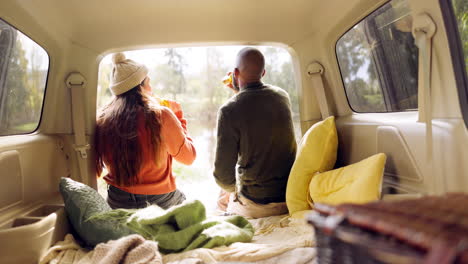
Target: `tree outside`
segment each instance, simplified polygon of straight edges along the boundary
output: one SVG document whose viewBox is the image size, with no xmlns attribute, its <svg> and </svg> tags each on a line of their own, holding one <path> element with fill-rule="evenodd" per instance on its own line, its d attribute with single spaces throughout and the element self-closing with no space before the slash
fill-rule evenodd
<svg viewBox="0 0 468 264">
<path fill-rule="evenodd" d="M 37 128 L 40 119 L 46 83 L 49 59 L 47 53 L 37 44 L 23 34 L 4 22 L 0 20 L 0 53 L 3 59 L 0 65 L 0 135 L 22 134 L 32 132 Z"/>
<path fill-rule="evenodd" d="M 411 32 L 412 26 L 412 18 L 408 0 L 394 0 L 379 8 L 348 31 L 338 41 L 336 47 L 337 56 L 348 100 L 352 109 L 357 112 L 387 112 L 413 110 L 417 109 L 417 101 L 418 50 L 414 43 L 414 39 Z"/>
<path fill-rule="evenodd" d="M 458 23 L 458 27 L 463 48 L 465 65 L 467 73 L 468 75 L 468 1 L 464 0 L 452 0 L 452 2 L 456 19 Z"/>
</svg>

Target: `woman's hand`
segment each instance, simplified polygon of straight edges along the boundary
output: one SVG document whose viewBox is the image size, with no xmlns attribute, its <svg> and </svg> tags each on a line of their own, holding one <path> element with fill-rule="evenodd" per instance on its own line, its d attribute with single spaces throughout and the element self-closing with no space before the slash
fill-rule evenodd
<svg viewBox="0 0 468 264">
<path fill-rule="evenodd" d="M 174 113 L 177 117 L 179 119 L 183 118 L 183 112 L 181 106 L 178 102 L 167 100 L 169 102 L 169 106 L 168 106 Z"/>
<path fill-rule="evenodd" d="M 185 131 L 186 131 L 187 125 L 187 121 L 183 116 L 183 112 L 181 106 L 178 102 L 166 99 L 162 99 L 158 98 L 156 99 L 158 100 L 160 105 L 163 106 L 168 107 L 173 112 L 180 122 Z"/>
</svg>

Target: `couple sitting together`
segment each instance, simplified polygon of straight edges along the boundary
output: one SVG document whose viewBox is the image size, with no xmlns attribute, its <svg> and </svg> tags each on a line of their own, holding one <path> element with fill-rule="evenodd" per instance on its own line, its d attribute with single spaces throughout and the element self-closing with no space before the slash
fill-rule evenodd
<svg viewBox="0 0 468 264">
<path fill-rule="evenodd" d="M 113 56 L 113 67 L 110 88 L 115 96 L 112 101 L 101 110 L 98 117 L 95 137 L 96 167 L 98 176 L 105 167 L 109 173 L 103 177 L 108 184 L 108 203 L 113 208 L 141 208 L 151 204 L 155 204 L 165 209 L 185 201 L 185 195 L 177 189 L 172 168 L 173 159 L 190 166 L 196 156 L 196 151 L 192 140 L 187 131 L 187 122 L 178 103 L 153 97 L 147 67 L 125 58 L 123 53 L 118 53 Z M 265 61 L 261 52 L 254 48 L 244 48 L 238 53 L 235 68 L 232 73 L 232 83 L 228 85 L 235 93 L 220 109 L 218 113 L 216 155 L 213 175 L 217 183 L 222 189 L 217 206 L 229 213 L 255 218 L 288 213 L 285 201 L 286 187 L 290 170 L 295 159 L 296 149 L 289 96 L 283 89 L 260 82 L 265 73 Z"/>
</svg>

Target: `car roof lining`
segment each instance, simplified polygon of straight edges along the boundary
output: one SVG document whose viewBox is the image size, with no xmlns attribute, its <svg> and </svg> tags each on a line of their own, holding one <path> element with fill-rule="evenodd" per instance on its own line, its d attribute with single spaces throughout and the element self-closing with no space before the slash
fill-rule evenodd
<svg viewBox="0 0 468 264">
<path fill-rule="evenodd" d="M 249 44 L 282 43 L 287 46 L 292 46 L 296 43 L 320 31 L 327 32 L 334 30 L 338 21 L 343 19 L 350 9 L 361 13 L 377 3 L 373 0 L 347 1 L 295 0 L 291 1 L 251 0 L 226 1 L 220 0 L 200 0 L 194 1 L 172 0 L 145 0 L 139 1 L 117 0 L 70 0 L 66 1 L 56 0 L 35 1 L 31 0 L 16 0 L 16 4 L 20 5 L 33 19 L 47 27 L 50 31 L 63 36 L 77 45 L 102 53 L 116 48 L 125 49 L 146 48 L 167 45 L 198 45 L 202 43 Z"/>
</svg>

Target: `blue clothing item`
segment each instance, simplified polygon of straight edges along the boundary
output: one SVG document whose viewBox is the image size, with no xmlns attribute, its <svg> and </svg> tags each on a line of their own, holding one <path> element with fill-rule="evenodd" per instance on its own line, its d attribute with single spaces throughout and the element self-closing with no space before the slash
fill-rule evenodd
<svg viewBox="0 0 468 264">
<path fill-rule="evenodd" d="M 181 204 L 186 198 L 184 194 L 177 189 L 174 191 L 169 193 L 158 195 L 149 195 L 137 194 L 129 193 L 111 185 L 108 185 L 108 194 L 107 201 L 112 209 L 120 208 L 131 209 L 145 208 L 149 205 L 154 204 L 164 209 L 167 209 L 175 205 Z"/>
</svg>

